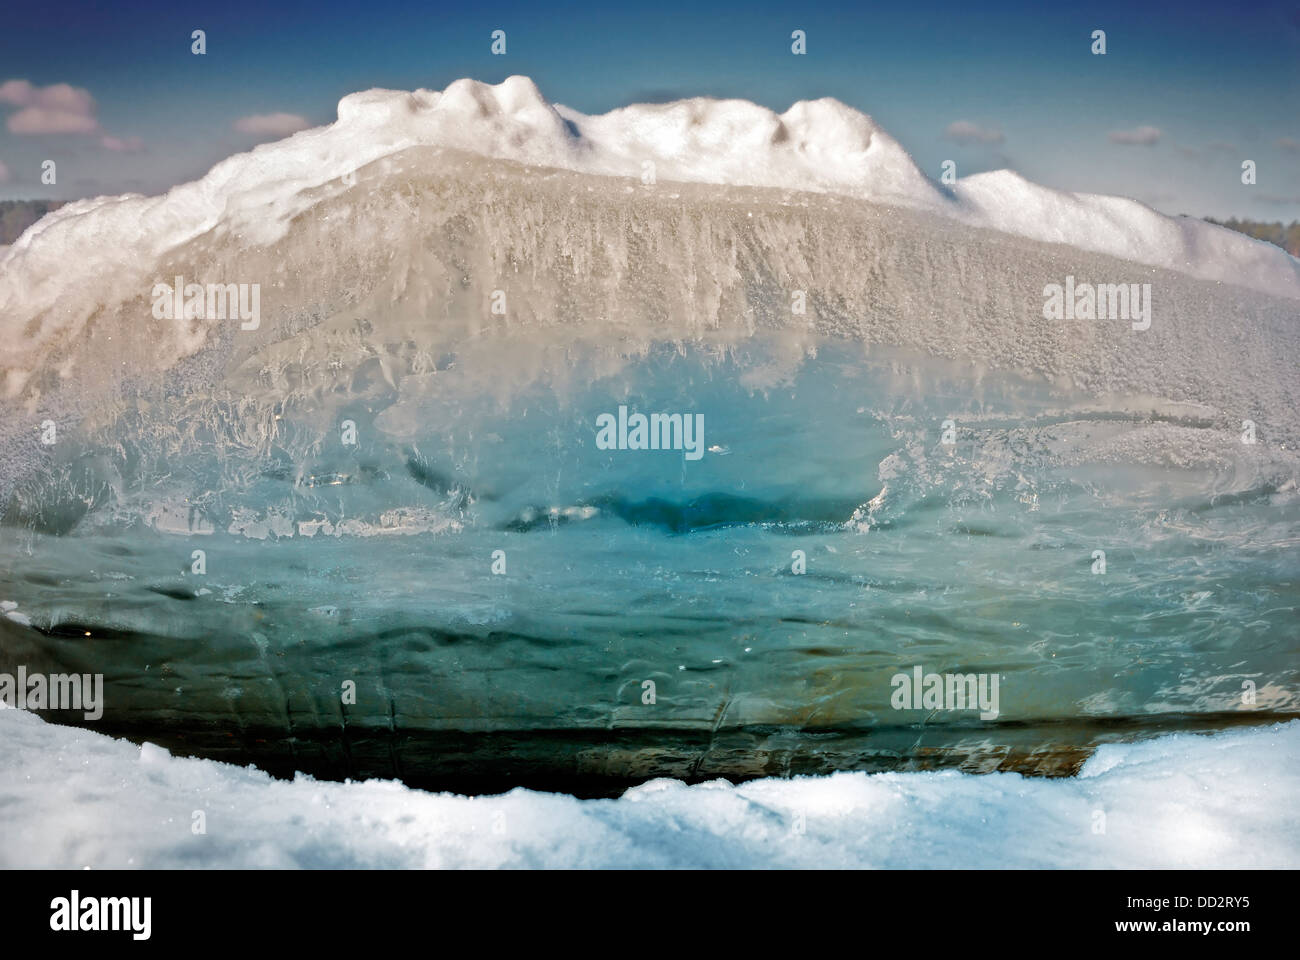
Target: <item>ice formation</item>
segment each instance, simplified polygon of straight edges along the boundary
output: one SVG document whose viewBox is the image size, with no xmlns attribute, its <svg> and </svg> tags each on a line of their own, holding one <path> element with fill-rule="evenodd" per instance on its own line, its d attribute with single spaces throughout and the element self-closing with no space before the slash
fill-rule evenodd
<svg viewBox="0 0 1300 960">
<path fill-rule="evenodd" d="M 372 91 L 343 99 L 338 122 L 232 158 L 164 197 L 97 198 L 60 208 L 0 255 L 1 443 L 0 668 L 105 673 L 104 729 L 280 770 L 456 783 L 478 770 L 515 785 L 556 776 L 618 783 L 662 774 L 689 780 L 931 766 L 1064 773 L 1114 739 L 1292 717 L 1300 706 L 1296 613 L 1300 343 L 1298 262 L 1279 250 L 1207 224 L 1163 217 L 1131 201 L 1057 193 L 1004 173 L 975 176 L 942 193 L 869 118 L 832 101 L 798 104 L 780 116 L 744 102 L 696 100 L 587 117 L 546 103 L 527 79 L 490 86 L 462 80 L 441 93 Z M 1000 675 L 997 720 L 890 709 L 890 676 L 913 668 Z M 618 409 L 704 418 L 705 453 L 600 448 L 597 418 Z M 1045 319 L 1044 289 L 1073 278 L 1088 286 L 1150 285 L 1150 329 L 1119 319 Z M 259 285 L 259 318 L 158 315 L 155 288 L 179 276 L 200 285 Z"/>
<path fill-rule="evenodd" d="M 871 201 L 934 212 L 967 224 L 1091 251 L 1287 297 L 1300 298 L 1300 263 L 1276 248 L 1194 219 L 1165 217 L 1133 200 L 1061 192 L 1036 185 L 1006 170 L 961 179 L 950 196 L 941 191 L 919 170 L 902 147 L 865 115 L 833 99 L 797 103 L 782 115 L 746 101 L 697 98 L 663 105 L 635 105 L 594 117 L 548 103 L 529 78 L 515 76 L 495 86 L 464 79 L 439 92 L 370 90 L 343 98 L 336 123 L 228 158 L 195 183 L 178 186 L 162 197 L 103 197 L 75 202 L 46 217 L 4 252 L 0 267 L 0 316 L 4 317 L 6 386 L 10 396 L 22 391 L 35 350 L 79 335 L 90 316 L 138 296 L 139 273 L 203 238 L 266 247 L 290 233 L 293 221 L 329 197 L 348 192 L 352 177 L 369 165 L 421 146 L 453 150 L 540 168 L 562 170 L 639 184 L 650 169 L 656 181 L 763 187 Z M 162 345 L 164 359 L 193 352 L 205 338 L 191 330 Z M 455 162 L 430 160 L 430 166 L 445 170 Z"/>
</svg>

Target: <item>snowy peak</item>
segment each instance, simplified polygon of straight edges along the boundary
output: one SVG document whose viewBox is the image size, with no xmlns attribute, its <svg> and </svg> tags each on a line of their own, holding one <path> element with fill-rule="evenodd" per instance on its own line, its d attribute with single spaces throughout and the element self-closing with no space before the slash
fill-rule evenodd
<svg viewBox="0 0 1300 960">
<path fill-rule="evenodd" d="M 883 133 L 869 117 L 833 99 L 798 102 L 782 115 L 748 101 L 695 98 L 667 104 L 628 106 L 601 116 L 586 116 L 563 107 L 559 109 L 594 155 L 601 158 L 599 173 L 644 171 L 646 162 L 653 163 L 656 178 L 838 193 L 859 198 L 932 206 L 940 196 L 897 142 Z"/>
<path fill-rule="evenodd" d="M 747 101 L 698 97 L 665 104 L 632 105 L 595 117 L 547 101 L 530 78 L 515 76 L 495 85 L 462 78 L 441 91 L 368 91 L 348 96 L 339 103 L 339 133 L 379 132 L 384 140 L 456 147 L 487 156 L 605 176 L 631 176 L 647 182 L 659 179 L 838 193 L 859 198 L 935 206 L 942 197 L 899 144 L 882 131 L 870 117 L 832 98 L 800 102 L 781 114 Z"/>
<path fill-rule="evenodd" d="M 544 98 L 530 78 L 515 76 L 495 86 L 468 79 L 457 80 L 442 91 L 417 90 L 410 92 L 374 89 L 344 97 L 338 105 L 338 123 L 324 129 L 337 140 L 357 150 L 364 143 L 386 144 L 392 150 L 421 145 L 452 147 L 488 156 L 538 165 L 571 168 L 572 137 L 561 115 Z M 351 156 L 355 167 L 377 158 L 367 152 Z"/>
</svg>

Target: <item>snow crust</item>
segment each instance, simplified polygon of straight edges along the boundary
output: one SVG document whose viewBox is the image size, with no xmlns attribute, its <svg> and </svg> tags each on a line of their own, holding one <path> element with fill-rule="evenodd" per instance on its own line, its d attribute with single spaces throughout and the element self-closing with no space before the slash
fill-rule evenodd
<svg viewBox="0 0 1300 960">
<path fill-rule="evenodd" d="M 914 773 L 852 774 L 689 786 L 670 780 L 649 781 L 614 800 L 589 800 L 517 789 L 503 796 L 475 798 L 415 791 L 395 782 L 325 783 L 302 776 L 291 782 L 212 761 L 178 758 L 151 744 L 139 745 L 74 728 L 52 725 L 19 710 L 1 709 L 0 722 L 0 867 L 100 868 L 293 867 L 498 868 L 1099 867 L 1295 867 L 1300 865 L 1300 815 L 1292 801 L 1300 785 L 1300 721 L 1207 736 L 1173 735 L 1135 744 L 1102 746 L 1074 778 L 1040 779 L 1011 774 Z M 194 811 L 203 811 L 205 834 L 194 833 Z"/>
<path fill-rule="evenodd" d="M 121 282 L 198 237 L 226 238 L 240 245 L 267 246 L 288 235 L 294 219 L 324 199 L 355 189 L 353 174 L 367 165 L 417 146 L 431 146 L 639 184 L 652 169 L 655 180 L 777 188 L 921 209 L 977 226 L 1118 257 L 1285 297 L 1300 298 L 1300 262 L 1278 248 L 1191 218 L 1169 218 L 1133 200 L 1062 192 L 1038 186 L 1007 170 L 970 176 L 945 193 L 920 171 L 905 150 L 868 116 L 832 99 L 799 102 L 780 114 L 746 101 L 697 98 L 660 105 L 634 105 L 594 117 L 548 102 L 529 78 L 514 76 L 495 86 L 463 78 L 440 92 L 371 90 L 346 96 L 339 104 L 337 122 L 229 157 L 200 179 L 157 197 L 128 195 L 80 200 L 49 214 L 0 254 L 0 328 L 7 350 L 20 340 L 42 342 L 88 321 L 87 297 L 106 307 L 143 294 Z M 21 353 L 7 371 L 7 393 L 14 396 L 30 371 Z M 204 341 L 201 330 L 184 351 L 192 354 Z"/>
</svg>

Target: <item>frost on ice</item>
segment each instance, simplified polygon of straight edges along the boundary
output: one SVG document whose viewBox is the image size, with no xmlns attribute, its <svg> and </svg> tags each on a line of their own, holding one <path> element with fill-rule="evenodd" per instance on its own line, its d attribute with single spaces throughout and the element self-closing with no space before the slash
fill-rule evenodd
<svg viewBox="0 0 1300 960">
<path fill-rule="evenodd" d="M 1300 377 L 1300 264 L 1280 250 L 1205 223 L 1164 217 L 1132 201 L 1048 191 L 1004 170 L 938 189 L 870 118 L 831 100 L 797 104 L 781 115 L 741 101 L 692 100 L 588 116 L 546 102 L 527 79 L 491 86 L 462 80 L 441 92 L 366 91 L 343 99 L 337 122 L 231 158 L 165 196 L 97 198 L 61 207 L 0 256 L 0 506 L 1 650 L 34 670 L 105 673 L 105 730 L 211 732 L 218 743 L 271 744 L 278 762 L 334 769 L 342 729 L 374 749 L 348 753 L 354 776 L 392 775 L 403 738 L 491 731 L 542 743 L 541 733 L 575 737 L 563 762 L 636 776 L 760 776 L 816 771 L 828 741 L 884 767 L 923 752 L 977 770 L 1068 770 L 1114 723 L 1145 731 L 1209 717 L 1293 715 L 1300 686 L 1293 655 Z M 917 668 L 999 675 L 998 725 L 985 729 L 890 709 L 890 676 Z M 619 408 L 705 418 L 708 452 L 697 458 L 600 449 L 596 418 Z M 1044 289 L 1073 284 L 1144 290 L 1142 319 L 1044 318 Z M 258 314 L 154 309 L 153 289 L 176 279 L 257 294 Z M 586 749 L 630 730 L 650 738 L 644 749 Z M 406 774 L 431 751 L 398 757 Z"/>
</svg>

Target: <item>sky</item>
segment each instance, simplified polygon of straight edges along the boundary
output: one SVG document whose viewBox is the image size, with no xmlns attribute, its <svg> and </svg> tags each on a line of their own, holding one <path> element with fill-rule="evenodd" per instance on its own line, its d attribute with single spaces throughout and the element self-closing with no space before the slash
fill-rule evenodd
<svg viewBox="0 0 1300 960">
<path fill-rule="evenodd" d="M 311 2 L 53 1 L 10 5 L 0 16 L 0 199 L 158 192 L 200 176 L 218 160 L 302 127 L 330 123 L 342 95 L 372 87 L 441 89 L 462 76 L 495 83 L 515 73 L 532 77 L 548 100 L 591 114 L 631 103 L 695 96 L 741 97 L 782 112 L 797 100 L 832 96 L 873 116 L 935 180 L 949 159 L 961 176 L 1006 166 L 1052 188 L 1135 197 L 1167 213 L 1289 221 L 1300 217 L 1300 0 L 1230 3 L 1066 3 L 995 2 L 853 3 L 506 2 L 449 4 L 433 0 L 315 0 Z M 791 54 L 791 32 L 805 30 L 807 54 Z M 491 33 L 506 31 L 506 55 L 491 53 Z M 42 163 L 55 160 L 56 184 L 41 183 Z M 1106 54 L 1093 54 L 1093 30 L 1106 31 Z M 1256 184 L 1241 183 L 1244 160 L 1255 162 Z M 192 53 L 192 32 L 205 31 L 206 53 Z"/>
</svg>

